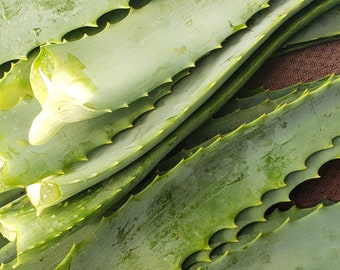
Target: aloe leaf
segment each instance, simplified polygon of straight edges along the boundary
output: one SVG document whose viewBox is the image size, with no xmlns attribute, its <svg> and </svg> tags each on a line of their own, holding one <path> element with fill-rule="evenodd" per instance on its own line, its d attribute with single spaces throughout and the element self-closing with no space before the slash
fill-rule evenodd
<svg viewBox="0 0 340 270">
<path fill-rule="evenodd" d="M 272 90 L 267 89 L 260 92 L 252 95 L 253 89 L 241 89 L 241 91 L 248 92 L 249 94 L 248 96 L 241 98 L 242 97 L 237 97 L 233 99 L 228 102 L 216 113 L 216 117 L 218 117 L 229 114 L 237 110 L 244 109 L 251 107 L 264 101 L 268 99 L 272 100 L 280 98 L 291 93 L 295 91 L 299 91 L 299 92 L 319 86 L 323 81 L 327 80 L 329 76 L 307 83 L 300 83 L 280 89 Z M 237 95 L 240 93 L 238 91 Z"/>
<path fill-rule="evenodd" d="M 145 156 L 115 175 L 108 181 L 101 182 L 99 186 L 93 188 L 70 199 L 65 203 L 61 203 L 46 210 L 39 216 L 37 217 L 34 209 L 25 196 L 19 199 L 16 203 L 12 203 L 4 207 L 0 215 L 0 219 L 2 222 L 1 232 L 13 241 L 15 239 L 18 252 L 18 257 L 9 265 L 14 265 L 17 267 L 25 267 L 30 264 L 31 258 L 38 256 L 45 250 L 58 241 L 62 237 L 67 235 L 72 231 L 88 223 L 88 220 L 100 216 L 111 205 L 118 201 L 150 172 L 156 162 L 166 155 L 169 150 L 169 146 L 174 144 L 174 141 L 182 139 L 187 133 L 181 134 L 178 132 L 165 140 L 159 145 Z M 70 216 L 69 213 L 73 212 L 76 207 L 79 217 Z M 21 208 L 21 215 L 17 215 L 16 210 Z"/>
<path fill-rule="evenodd" d="M 285 179 L 286 186 L 279 189 L 269 191 L 262 196 L 260 205 L 248 208 L 240 212 L 235 219 L 237 227 L 230 229 L 222 229 L 212 235 L 209 240 L 210 250 L 201 250 L 190 255 L 183 264 L 183 268 L 186 269 L 192 266 L 190 269 L 196 269 L 200 266 L 205 266 L 213 260 L 215 260 L 219 257 L 240 246 L 238 234 L 249 224 L 266 220 L 265 215 L 266 210 L 272 205 L 285 201 L 289 201 L 289 193 L 299 184 L 306 180 L 319 177 L 318 170 L 323 164 L 330 160 L 335 159 L 340 157 L 340 136 L 333 139 L 332 145 L 328 148 L 313 154 L 307 159 L 306 163 L 307 169 L 290 173 Z M 252 120 L 259 114 L 265 113 L 271 106 L 267 107 L 262 105 L 267 104 L 266 100 L 261 103 L 249 108 L 245 108 L 245 104 L 252 106 L 260 100 L 259 97 L 263 97 L 268 92 L 262 92 L 252 97 L 247 97 L 247 103 L 241 102 L 240 105 L 244 106 L 244 110 L 234 112 L 216 119 L 211 118 L 195 132 L 185 141 L 180 144 L 181 147 L 203 142 L 205 137 L 208 138 L 231 131 L 239 126 L 243 123 L 248 123 Z M 185 150 L 165 161 L 160 166 L 170 167 L 187 157 L 208 143 L 209 142 L 205 142 L 201 145 L 199 145 L 192 149 Z M 311 91 L 330 80 L 334 77 L 333 76 L 305 84 L 299 84 L 300 90 L 307 89 Z M 289 89 L 293 91 L 289 94 L 273 101 L 280 103 L 288 102 L 292 98 L 291 94 L 295 94 L 296 86 L 283 89 L 282 94 Z M 242 101 L 242 99 L 226 102 L 225 108 L 230 103 Z M 206 136 L 201 135 L 206 132 Z M 282 90 L 275 90 L 279 92 Z M 252 103 L 251 98 L 254 99 Z"/>
<path fill-rule="evenodd" d="M 313 84 L 318 85 L 320 80 L 321 81 L 326 80 L 328 76 L 324 76 L 326 77 L 323 77 L 307 83 L 300 82 L 293 85 L 289 86 L 279 89 L 269 89 L 262 86 L 258 87 L 254 89 L 251 89 L 247 87 L 242 87 L 235 95 L 231 101 L 236 103 L 241 102 L 241 105 L 244 101 L 243 100 L 247 101 L 247 97 L 251 97 L 257 95 L 259 96 L 259 101 L 256 102 L 258 102 L 262 101 L 267 98 L 275 98 L 278 94 L 278 96 L 282 96 L 283 95 L 285 91 L 290 92 L 290 90 L 294 89 L 294 88 L 299 91 L 303 90 L 303 89 L 307 84 L 309 87 L 313 87 Z M 228 108 L 224 108 L 220 111 L 227 110 L 228 110 Z M 262 97 L 260 96 L 263 95 Z"/>
<path fill-rule="evenodd" d="M 302 29 L 285 42 L 285 43 L 279 51 L 281 53 L 290 51 L 307 46 L 332 38 L 338 38 L 340 33 L 340 5 L 337 5 L 316 19 L 303 29 Z"/>
<path fill-rule="evenodd" d="M 154 108 L 154 103 L 164 95 L 168 93 L 169 84 L 165 85 L 151 92 L 148 97 L 144 97 L 130 105 L 129 108 L 123 108 L 116 111 L 115 115 L 108 115 L 66 127 L 49 142 L 41 146 L 33 146 L 28 144 L 28 131 L 33 118 L 38 114 L 40 107 L 34 98 L 32 101 L 32 91 L 29 82 L 29 70 L 36 53 L 30 53 L 28 61 L 22 60 L 18 61 L 6 75 L 0 81 L 0 88 L 2 92 L 0 99 L 0 107 L 5 110 L 0 112 L 0 128 L 1 132 L 0 147 L 0 165 L 2 174 L 1 177 L 1 191 L 10 189 L 10 186 L 23 186 L 33 182 L 39 181 L 43 178 L 53 174 L 65 173 L 65 170 L 69 164 L 77 161 L 86 159 L 86 154 L 94 148 L 103 144 L 111 143 L 111 137 L 121 131 L 132 126 L 133 121 L 142 114 Z M 117 9 L 100 18 L 100 23 L 106 25 L 106 22 L 114 23 Z M 184 71 L 173 78 L 173 84 L 180 78 L 187 75 L 187 71 Z M 23 103 L 17 105 L 23 97 L 25 99 Z"/>
<path fill-rule="evenodd" d="M 27 61 L 25 60 L 19 61 L 11 66 L 10 70 L 4 74 L 4 77 L 0 79 L 0 110 L 7 110 L 13 107 L 18 104 L 21 100 L 30 99 L 34 96 L 30 86 L 29 75 L 31 65 L 34 58 L 34 54 L 29 57 Z"/>
<path fill-rule="evenodd" d="M 256 23 L 249 30 L 232 37 L 227 46 L 216 51 L 200 61 L 200 68 L 196 67 L 189 76 L 177 83 L 173 89 L 173 93 L 164 99 L 164 103 L 146 116 L 140 124 L 116 137 L 112 145 L 104 147 L 93 153 L 88 162 L 75 164 L 66 174 L 44 180 L 40 183 L 33 184 L 27 187 L 27 192 L 30 199 L 39 212 L 48 207 L 59 202 L 96 183 L 123 168 L 144 154 L 176 128 L 217 90 L 221 85 L 254 51 L 260 44 L 264 42 L 277 27 L 290 17 L 288 16 L 276 16 L 286 10 L 290 16 L 308 4 L 304 1 L 295 1 L 276 6 L 274 1 L 271 8 L 267 9 L 268 13 L 263 12 Z M 208 104 L 209 111 L 212 115 L 224 102 L 222 100 L 228 100 L 242 85 L 242 79 L 249 77 L 252 73 L 265 57 L 270 55 L 270 50 L 266 47 L 266 53 L 262 52 L 258 59 L 254 60 L 255 64 L 246 70 L 245 74 L 241 73 L 243 77 L 238 77 L 226 95 L 221 97 L 221 102 L 214 101 Z M 286 34 L 278 36 L 278 40 L 282 40 L 291 32 L 284 30 Z M 277 41 L 270 47 L 274 50 L 281 43 Z M 204 123 L 203 117 L 200 123 Z M 192 124 L 192 129 L 196 128 Z"/>
<path fill-rule="evenodd" d="M 163 158 L 167 153 L 170 145 L 176 140 L 176 136 L 171 136 L 154 149 L 146 156 L 138 160 L 120 172 L 95 186 L 71 198 L 65 202 L 46 209 L 41 215 L 37 216 L 34 208 L 25 195 L 7 204 L 0 209 L 0 230 L 2 234 L 16 246 L 17 257 L 9 264 L 15 267 L 25 267 L 31 264 L 37 257 L 41 257 L 46 249 L 58 243 L 63 238 L 87 224 L 91 221 L 100 217 L 111 207 L 120 200 L 153 169 L 155 162 Z M 48 260 L 59 260 L 54 253 L 48 255 L 53 257 Z M 67 246 L 70 242 L 67 240 Z"/>
<path fill-rule="evenodd" d="M 194 134 L 180 144 L 180 146 L 184 148 L 199 147 L 200 144 L 219 134 L 225 134 L 231 132 L 243 124 L 248 123 L 264 114 L 271 112 L 277 107 L 290 102 L 302 95 L 304 90 L 312 91 L 317 88 L 328 80 L 332 80 L 332 76 L 330 76 L 314 82 L 296 85 L 278 90 L 272 91 L 266 91 L 247 98 L 231 100 L 224 105 L 222 109 L 217 112 L 214 117 L 205 122 Z M 192 149 L 188 149 L 188 151 L 193 151 Z"/>
<path fill-rule="evenodd" d="M 277 107 L 283 104 L 293 100 L 303 94 L 293 90 L 292 92 L 283 97 L 271 100 L 266 99 L 258 104 L 241 110 L 236 110 L 231 113 L 218 117 L 214 116 L 209 119 L 197 129 L 187 138 L 182 141 L 176 148 L 181 150 L 177 152 L 175 151 L 159 164 L 157 167 L 160 172 L 161 173 L 170 169 L 183 159 L 191 155 L 202 147 L 204 147 L 208 145 L 219 136 L 232 132 L 243 125 L 252 121 L 264 114 L 270 113 L 272 111 Z M 254 96 L 254 103 L 257 103 L 257 96 Z M 228 104 L 233 103 L 233 101 L 226 103 L 225 107 L 228 107 Z M 249 99 L 248 102 L 252 102 Z"/>
<path fill-rule="evenodd" d="M 277 209 L 271 213 L 267 214 L 264 221 L 259 221 L 251 223 L 241 229 L 238 235 L 238 243 L 231 243 L 234 245 L 232 250 L 237 250 L 244 247 L 254 240 L 260 235 L 265 233 L 269 233 L 280 227 L 283 224 L 289 219 L 289 221 L 300 219 L 314 211 L 319 207 L 315 207 L 303 209 L 295 208 L 297 207 L 293 206 L 291 208 L 285 211 L 281 211 Z"/>
<path fill-rule="evenodd" d="M 231 132 L 246 123 L 248 123 L 264 114 L 268 113 L 272 111 L 277 107 L 285 103 L 292 101 L 302 95 L 302 91 L 292 90 L 292 92 L 280 98 L 274 99 L 266 99 L 258 104 L 250 107 L 236 110 L 223 116 L 222 117 L 218 111 L 218 117 L 214 116 L 197 129 L 195 133 L 191 136 L 182 142 L 181 141 L 180 147 L 183 147 L 188 152 L 194 151 L 193 146 L 196 150 L 200 144 L 220 134 L 225 134 Z M 226 102 L 226 108 L 229 103 L 230 102 Z M 254 103 L 256 99 L 254 96 Z"/>
<path fill-rule="evenodd" d="M 3 246 L 1 247 L 0 252 L 0 264 L 7 263 L 13 260 L 16 256 L 16 250 L 15 243 L 6 241 L 8 242 Z"/>
<path fill-rule="evenodd" d="M 129 14 L 130 10 L 130 8 L 121 8 L 119 9 L 115 9 L 108 12 L 99 17 L 97 21 L 97 26 L 95 27 L 87 26 L 75 29 L 67 33 L 63 36 L 63 41 L 71 42 L 74 41 L 79 40 L 87 36 L 89 36 L 97 34 L 102 31 L 107 27 L 107 24 L 113 24 L 117 23 L 122 20 Z M 129 5 L 132 7 L 131 5 L 132 1 L 130 0 Z"/>
<path fill-rule="evenodd" d="M 87 26 L 96 26 L 96 21 L 98 17 L 111 10 L 119 8 L 128 8 L 128 0 L 101 1 L 83 0 L 75 0 L 57 1 L 45 0 L 41 1 L 35 0 L 19 0 L 11 1 L 6 0 L 0 2 L 0 8 L 1 12 L 0 17 L 1 32 L 0 36 L 2 41 L 0 47 L 0 64 L 15 59 L 25 59 L 29 51 L 38 46 L 48 42 L 60 42 L 64 34 L 76 28 Z"/>
<path fill-rule="evenodd" d="M 285 211 L 280 211 L 276 209 L 274 212 L 269 215 L 266 215 L 266 219 L 261 221 L 254 222 L 243 228 L 241 230 L 238 235 L 237 241 L 229 243 L 230 249 L 222 254 L 222 258 L 218 259 L 214 259 L 214 261 L 206 262 L 202 262 L 194 264 L 184 269 L 188 270 L 201 269 L 205 269 L 210 267 L 214 267 L 217 265 L 222 265 L 223 261 L 227 260 L 228 252 L 232 251 L 236 251 L 243 248 L 246 248 L 254 242 L 264 234 L 269 233 L 275 230 L 281 226 L 288 221 L 296 220 L 305 216 L 316 210 L 316 207 L 305 209 L 298 209 L 293 206 L 289 209 Z"/>
<path fill-rule="evenodd" d="M 322 205 L 311 213 L 299 219 L 290 221 L 289 219 L 278 228 L 270 232 L 264 233 L 258 237 L 258 239 L 250 243 L 243 248 L 231 252 L 207 267 L 203 267 L 200 269 L 262 269 L 300 269 L 336 269 L 340 262 L 338 252 L 340 246 L 339 235 L 339 203 L 334 204 L 326 207 Z"/>
<path fill-rule="evenodd" d="M 261 204 L 257 206 L 248 208 L 239 213 L 235 220 L 237 227 L 230 229 L 222 229 L 213 234 L 209 240 L 209 244 L 212 250 L 201 250 L 190 255 L 185 261 L 183 266 L 185 269 L 192 265 L 196 266 L 202 264 L 198 262 L 207 262 L 220 256 L 228 251 L 235 246 L 234 242 L 238 240 L 237 235 L 242 228 L 250 223 L 264 220 L 264 212 L 272 205 L 280 202 L 289 200 L 289 193 L 295 186 L 310 178 L 318 177 L 317 173 L 322 164 L 328 161 L 339 157 L 339 138 L 334 138 L 332 147 L 316 153 L 307 159 L 306 163 L 307 169 L 289 174 L 285 179 L 286 186 L 282 188 L 267 192 L 261 199 Z M 210 119 L 198 129 L 185 141 L 180 144 L 181 147 L 185 147 L 195 145 L 193 149 L 184 150 L 173 156 L 160 164 L 161 170 L 168 169 L 174 166 L 182 159 L 186 158 L 205 145 L 209 142 L 202 142 L 207 138 L 211 138 L 220 134 L 225 134 L 239 127 L 244 123 L 248 123 L 255 119 L 256 117 L 274 110 L 277 105 L 281 103 L 281 105 L 287 102 L 291 102 L 293 97 L 296 92 L 292 90 L 293 92 L 287 95 L 272 101 L 277 104 L 269 107 L 266 101 L 244 110 L 234 112 L 218 119 Z M 319 82 L 319 86 L 328 82 L 323 79 L 309 84 L 313 87 L 308 89 L 308 84 L 302 84 L 306 87 L 300 87 L 303 89 L 312 91 L 316 88 L 315 84 Z M 255 94 L 254 100 L 257 104 L 258 98 Z M 248 104 L 252 103 L 247 97 Z M 333 80 L 331 76 L 328 80 Z M 287 87 L 282 92 L 286 92 Z M 205 133 L 202 137 L 201 133 Z M 201 145 L 196 144 L 201 143 Z"/>
<path fill-rule="evenodd" d="M 28 142 L 28 132 L 30 124 L 34 117 L 39 111 L 39 105 L 37 101 L 33 99 L 22 102 L 10 110 L 0 111 L 0 128 L 2 135 L 0 142 L 0 159 L 3 164 L 1 179 L 2 184 L 4 185 L 3 190 L 7 187 L 20 186 L 22 187 L 32 183 L 38 182 L 42 179 L 52 175 L 56 175 L 65 173 L 69 165 L 75 162 L 87 159 L 86 155 L 95 148 L 102 145 L 111 143 L 111 137 L 115 135 L 121 131 L 132 127 L 135 120 L 144 113 L 154 109 L 154 103 L 169 93 L 170 84 L 166 84 L 151 92 L 147 97 L 144 97 L 129 105 L 129 107 L 118 110 L 113 114 L 107 114 L 85 121 L 66 126 L 54 137 L 50 141 L 43 145 L 30 145 Z M 184 72 L 181 76 L 185 76 Z"/>
<path fill-rule="evenodd" d="M 2 262 L 0 269 L 3 270 L 9 269 L 26 270 L 36 269 L 53 270 L 61 261 L 64 256 L 68 253 L 71 248 L 73 244 L 80 242 L 85 236 L 91 233 L 94 229 L 97 223 L 96 219 L 95 221 L 90 222 L 83 227 L 74 232 L 68 236 L 62 239 L 56 244 L 50 247 L 43 250 L 39 253 L 33 255 L 27 262 L 23 263 L 18 263 L 16 257 L 15 242 L 10 242 L 10 244 L 7 248 L 8 250 L 6 255 L 6 250 L 0 249 L 0 262 Z"/>
<path fill-rule="evenodd" d="M 2 78 L 0 80 L 0 110 L 6 110 L 11 108 L 17 104 L 23 99 L 29 99 L 33 97 L 33 93 L 29 81 L 31 65 L 39 50 L 35 49 L 27 55 L 26 59 L 21 59 L 17 61 L 8 62 L 0 66 L 0 68 L 4 69 Z M 97 22 L 98 26 L 95 27 L 91 26 L 84 27 L 72 30 L 65 35 L 63 39 L 67 39 L 68 41 L 75 40 L 82 38 L 86 35 L 96 34 L 97 33 L 104 29 L 107 23 L 114 24 L 121 20 L 129 13 L 129 9 L 115 9 L 99 17 Z"/>
<path fill-rule="evenodd" d="M 190 0 L 186 1 L 176 0 L 163 1 L 155 0 L 140 9 L 132 10 L 126 18 L 118 24 L 110 25 L 103 31 L 93 36 L 69 43 L 42 46 L 40 54 L 33 65 L 31 76 L 34 94 L 42 106 L 42 112 L 34 119 L 29 135 L 29 141 L 33 144 L 40 144 L 49 140 L 65 124 L 87 119 L 127 106 L 135 100 L 146 95 L 152 90 L 162 84 L 171 80 L 173 76 L 182 70 L 193 66 L 197 60 L 210 51 L 220 47 L 222 41 L 235 32 L 245 27 L 245 23 L 253 14 L 267 6 L 268 0 L 246 0 L 241 2 L 234 0 L 227 1 L 221 0 L 209 2 Z"/>
<path fill-rule="evenodd" d="M 299 91 L 299 85 L 294 85 L 289 87 L 273 91 L 268 89 L 262 91 L 256 94 L 252 95 L 242 98 L 238 98 L 233 99 L 228 102 L 216 113 L 216 117 L 218 118 L 223 115 L 228 115 L 239 110 L 243 110 L 251 107 L 256 105 L 257 104 L 264 102 L 267 100 L 274 100 L 282 97 L 283 96 L 288 95 L 295 91 Z M 251 89 L 250 92 L 252 91 Z"/>
<path fill-rule="evenodd" d="M 21 196 L 25 193 L 25 190 L 21 188 L 14 188 L 16 189 L 11 189 L 0 193 L 0 207 L 1 207 L 10 202 L 13 200 L 14 200 Z"/>
<path fill-rule="evenodd" d="M 210 245 L 213 247 L 226 243 L 225 245 L 221 246 L 214 252 L 214 256 L 220 255 L 226 253 L 230 248 L 230 244 L 225 242 L 230 242 L 237 239 L 237 235 L 242 228 L 251 223 L 264 220 L 265 212 L 270 206 L 283 201 L 289 201 L 289 194 L 296 186 L 307 180 L 319 177 L 318 170 L 326 162 L 340 157 L 340 137 L 334 138 L 332 147 L 315 153 L 308 158 L 306 162 L 306 168 L 307 169 L 290 173 L 285 179 L 286 186 L 279 189 L 270 191 L 263 195 L 261 204 L 257 206 L 245 209 L 236 217 L 235 222 L 238 227 L 234 230 L 222 230 L 213 235 L 210 241 Z"/>
<path fill-rule="evenodd" d="M 165 269 L 179 269 L 185 258 L 196 250 L 209 249 L 207 240 L 211 234 L 222 228 L 233 228 L 235 218 L 241 210 L 261 203 L 261 196 L 270 190 L 285 186 L 284 177 L 292 171 L 303 170 L 305 166 L 305 159 L 313 153 L 329 146 L 333 137 L 338 136 L 340 131 L 334 120 L 338 118 L 338 97 L 340 89 L 340 79 L 336 78 L 332 83 L 326 83 L 318 89 L 304 95 L 300 98 L 242 127 L 233 133 L 219 138 L 209 146 L 201 149 L 168 172 L 156 178 L 152 184 L 131 199 L 109 218 L 104 219 L 96 233 L 74 248 L 67 261 L 71 269 L 79 269 L 85 266 L 106 269 L 116 268 L 121 269 L 157 269 L 160 265 Z M 306 114 L 310 116 L 308 121 L 304 121 Z M 102 260 L 105 264 L 97 266 Z M 285 122 L 287 127 L 281 126 Z"/>
</svg>

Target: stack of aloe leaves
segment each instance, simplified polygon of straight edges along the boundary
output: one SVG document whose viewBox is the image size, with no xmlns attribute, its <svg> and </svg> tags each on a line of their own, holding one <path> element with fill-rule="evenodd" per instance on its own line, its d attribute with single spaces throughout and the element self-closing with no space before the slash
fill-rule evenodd
<svg viewBox="0 0 340 270">
<path fill-rule="evenodd" d="M 186 0 L 123 0 L 13 1 L 5 0 L 0 3 L 0 69 L 1 73 L 0 86 L 0 255 L 1 269 L 274 269 L 335 269 L 340 262 L 339 203 L 324 201 L 314 208 L 267 211 L 275 205 L 290 201 L 289 194 L 297 186 L 307 180 L 317 178 L 319 169 L 325 163 L 340 157 L 340 76 L 335 74 L 273 91 L 265 88 L 247 89 L 243 86 L 268 58 L 339 37 L 340 27 L 340 0 L 222 0 L 208 1 Z"/>
</svg>

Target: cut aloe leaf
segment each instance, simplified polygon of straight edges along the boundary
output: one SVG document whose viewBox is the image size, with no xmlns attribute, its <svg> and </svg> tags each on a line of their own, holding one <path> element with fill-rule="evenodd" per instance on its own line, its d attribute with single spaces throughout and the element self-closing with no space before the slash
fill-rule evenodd
<svg viewBox="0 0 340 270">
<path fill-rule="evenodd" d="M 22 102 L 10 110 L 0 111 L 0 129 L 2 132 L 0 142 L 0 159 L 3 163 L 1 181 L 3 185 L 3 190 L 7 187 L 22 187 L 37 182 L 51 175 L 64 174 L 70 164 L 87 159 L 86 155 L 95 148 L 102 145 L 111 143 L 111 137 L 126 129 L 131 128 L 135 120 L 140 116 L 146 112 L 154 109 L 154 103 L 169 93 L 170 84 L 166 84 L 161 87 L 152 91 L 149 95 L 138 100 L 128 107 L 116 111 L 115 114 L 107 114 L 85 121 L 66 126 L 55 136 L 48 143 L 41 145 L 30 145 L 28 142 L 28 131 L 32 120 L 39 111 L 39 104 L 34 99 Z M 183 72 L 180 77 L 186 75 Z"/>
<path fill-rule="evenodd" d="M 5 249 L 1 248 L 0 253 L 1 270 L 11 270 L 15 268 L 17 270 L 29 270 L 33 269 L 48 270 L 54 270 L 61 261 L 64 256 L 68 253 L 71 248 L 73 244 L 77 243 L 84 239 L 84 237 L 92 232 L 95 228 L 98 221 L 97 220 L 90 222 L 85 226 L 74 232 L 70 235 L 60 240 L 57 244 L 31 256 L 30 260 L 24 263 L 18 263 L 16 255 L 15 242 L 11 242 Z"/>
<path fill-rule="evenodd" d="M 197 60 L 207 53 L 221 46 L 221 42 L 227 37 L 245 27 L 245 23 L 253 14 L 267 6 L 268 0 L 246 0 L 241 2 L 234 0 L 227 1 L 221 0 L 210 2 L 191 0 L 186 1 L 174 0 L 165 1 L 159 0 L 154 0 L 142 8 L 131 11 L 125 19 L 118 24 L 108 25 L 105 30 L 95 35 L 73 42 L 61 44 L 54 44 L 43 46 L 40 53 L 33 66 L 31 77 L 33 92 L 42 107 L 41 113 L 34 119 L 29 135 L 30 144 L 40 144 L 46 142 L 55 135 L 60 128 L 67 124 L 92 118 L 109 111 L 113 111 L 126 106 L 141 97 L 146 95 L 152 90 L 162 84 L 171 81 L 173 76 L 182 70 L 193 66 Z"/>
<path fill-rule="evenodd" d="M 165 140 L 147 155 L 106 180 L 91 188 L 82 192 L 63 203 L 58 204 L 45 210 L 41 215 L 37 216 L 35 209 L 25 195 L 7 204 L 0 209 L 0 230 L 2 234 L 16 246 L 17 255 L 14 261 L 9 262 L 9 266 L 20 267 L 24 268 L 29 265 L 40 256 L 43 256 L 44 251 L 58 243 L 63 238 L 69 236 L 72 232 L 76 231 L 86 225 L 93 220 L 99 218 L 111 207 L 125 196 L 131 189 L 145 178 L 150 171 L 154 168 L 154 164 L 164 157 L 168 152 L 170 147 L 176 140 L 176 136 L 171 136 Z M 53 260 L 55 253 L 50 254 L 53 258 L 48 259 Z M 59 257 L 55 259 L 61 261 Z M 67 241 L 68 246 L 71 244 Z"/>
</svg>

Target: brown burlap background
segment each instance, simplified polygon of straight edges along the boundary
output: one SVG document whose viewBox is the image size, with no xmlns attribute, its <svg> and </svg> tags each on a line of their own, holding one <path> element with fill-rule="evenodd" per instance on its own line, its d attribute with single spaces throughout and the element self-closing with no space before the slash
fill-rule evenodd
<svg viewBox="0 0 340 270">
<path fill-rule="evenodd" d="M 283 55 L 274 57 L 268 60 L 248 82 L 246 86 L 250 88 L 261 86 L 272 89 L 277 89 L 300 82 L 308 82 L 323 77 L 332 73 L 340 74 L 340 40 L 326 42 Z M 332 201 L 340 201 L 340 160 L 333 160 L 323 165 L 319 171 L 321 178 L 308 180 L 297 187 L 293 190 L 290 197 L 299 207 L 309 207 L 315 205 L 325 198 Z"/>
</svg>

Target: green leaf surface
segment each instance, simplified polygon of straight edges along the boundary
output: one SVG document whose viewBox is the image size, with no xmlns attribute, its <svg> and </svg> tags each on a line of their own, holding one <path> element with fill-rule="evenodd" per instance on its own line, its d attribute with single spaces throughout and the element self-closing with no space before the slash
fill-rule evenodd
<svg viewBox="0 0 340 270">
<path fill-rule="evenodd" d="M 16 105 L 22 100 L 32 99 L 33 94 L 29 79 L 29 74 L 32 62 L 36 54 L 32 53 L 28 58 L 28 60 L 22 60 L 12 65 L 10 70 L 4 74 L 4 77 L 0 79 L 0 110 L 6 110 L 10 109 Z"/>
<path fill-rule="evenodd" d="M 217 118 L 218 117 L 232 113 L 233 111 L 245 109 L 253 106 L 269 99 L 272 100 L 280 98 L 291 93 L 295 91 L 299 91 L 299 92 L 319 86 L 322 82 L 328 79 L 328 76 L 311 82 L 305 83 L 300 83 L 280 89 L 273 90 L 267 89 L 262 91 L 258 93 L 250 94 L 254 90 L 246 89 L 241 89 L 241 91 L 248 92 L 249 96 L 235 98 L 226 103 L 216 114 Z M 238 91 L 237 95 L 240 93 Z"/>
<path fill-rule="evenodd" d="M 128 107 L 117 110 L 114 114 L 110 113 L 88 120 L 65 126 L 61 131 L 49 141 L 42 145 L 32 145 L 28 143 L 28 133 L 31 122 L 40 109 L 39 103 L 34 99 L 24 101 L 9 110 L 0 111 L 0 128 L 1 132 L 0 143 L 0 159 L 3 164 L 1 180 L 3 188 L 17 186 L 22 187 L 39 181 L 51 175 L 58 175 L 66 173 L 69 165 L 87 159 L 87 154 L 92 150 L 102 145 L 112 143 L 110 138 L 120 132 L 133 126 L 133 122 L 140 116 L 146 112 L 154 109 L 155 103 L 160 99 L 169 93 L 170 83 L 152 91 L 148 96 L 139 99 Z"/>
<path fill-rule="evenodd" d="M 132 198 L 111 217 L 104 219 L 95 234 L 74 248 L 68 259 L 70 269 L 80 269 L 85 266 L 93 267 L 102 261 L 101 269 L 133 269 L 157 269 L 160 265 L 165 269 L 179 269 L 184 259 L 191 253 L 201 249 L 209 249 L 207 241 L 210 235 L 222 228 L 233 228 L 236 215 L 243 209 L 260 204 L 262 195 L 270 190 L 285 186 L 284 179 L 290 172 L 305 169 L 305 161 L 312 153 L 329 147 L 333 137 L 338 136 L 340 132 L 335 120 L 339 115 L 338 99 L 340 88 L 340 81 L 338 77 L 334 82 L 325 84 L 317 90 L 305 94 L 295 101 L 279 108 L 266 116 L 261 117 L 231 134 L 220 138 L 206 148 L 202 148 L 189 158 L 183 161 L 167 173 L 155 179 L 153 184 Z M 304 121 L 305 115 L 309 115 L 309 121 Z M 287 124 L 284 128 L 281 123 Z"/>
<path fill-rule="evenodd" d="M 339 209 L 340 203 L 336 203 L 327 207 L 321 206 L 311 213 L 303 217 L 296 220 L 288 220 L 279 227 L 271 231 L 260 234 L 258 238 L 242 248 L 230 252 L 225 256 L 206 267 L 202 267 L 197 269 L 222 269 L 235 269 L 239 270 L 246 269 L 252 269 L 256 270 L 269 269 L 337 269 L 340 262 L 340 257 L 339 253 L 340 247 L 340 228 L 338 225 L 340 221 Z M 294 211 L 302 211 L 296 209 Z M 257 227 L 261 228 L 261 224 Z"/>
<path fill-rule="evenodd" d="M 60 128 L 67 124 L 91 118 L 109 111 L 113 111 L 127 106 L 163 83 L 171 81 L 173 76 L 184 69 L 194 66 L 196 61 L 209 52 L 220 47 L 223 40 L 232 34 L 246 27 L 245 23 L 253 14 L 267 6 L 268 0 L 245 0 L 241 2 L 234 0 L 199 1 L 193 0 L 154 0 L 139 10 L 132 10 L 125 19 L 116 24 L 110 25 L 103 31 L 95 35 L 73 42 L 61 44 L 54 44 L 43 46 L 40 53 L 33 66 L 31 77 L 33 92 L 42 107 L 42 112 L 34 119 L 29 135 L 29 141 L 33 144 L 40 144 L 45 142 L 55 135 Z"/>
<path fill-rule="evenodd" d="M 10 245 L 3 250 L 3 248 L 0 249 L 0 261 L 2 264 L 0 268 L 2 270 L 7 270 L 15 268 L 17 270 L 30 270 L 34 269 L 49 270 L 53 270 L 60 263 L 62 259 L 69 251 L 72 247 L 73 244 L 80 242 L 83 238 L 92 233 L 98 221 L 95 220 L 86 224 L 85 226 L 74 232 L 73 232 L 68 236 L 63 238 L 56 244 L 51 247 L 45 249 L 38 253 L 33 256 L 31 256 L 29 260 L 24 263 L 17 260 L 15 246 L 15 242 L 10 242 Z"/>
<path fill-rule="evenodd" d="M 281 53 L 290 51 L 309 46 L 316 43 L 321 42 L 327 39 L 335 38 L 339 38 L 340 32 L 340 5 L 337 5 L 316 19 L 307 26 L 302 29 L 285 42 L 285 43 L 279 51 Z"/>
<path fill-rule="evenodd" d="M 62 37 L 68 32 L 77 28 L 85 26 L 96 26 L 96 22 L 99 17 L 110 10 L 121 8 L 128 8 L 129 0 L 114 0 L 110 1 L 102 0 L 63 0 L 59 1 L 43 0 L 5 0 L 0 2 L 0 24 L 1 30 L 0 37 L 1 41 L 0 48 L 0 64 L 11 60 L 20 59 L 25 59 L 27 55 L 32 49 L 48 42 L 61 42 Z"/>
<path fill-rule="evenodd" d="M 211 237 L 210 244 L 213 247 L 219 246 L 213 253 L 215 257 L 225 253 L 231 249 L 229 242 L 237 239 L 237 234 L 246 226 L 251 223 L 261 221 L 265 219 L 265 213 L 269 208 L 272 205 L 282 202 L 289 201 L 289 194 L 296 186 L 307 180 L 319 178 L 318 171 L 322 165 L 329 161 L 340 157 L 340 137 L 333 138 L 333 144 L 331 147 L 315 153 L 308 157 L 305 170 L 297 171 L 290 173 L 285 179 L 286 186 L 282 188 L 270 191 L 263 195 L 261 204 L 257 206 L 245 209 L 236 217 L 235 222 L 237 224 L 237 228 L 233 230 L 221 230 Z"/>
<path fill-rule="evenodd" d="M 228 134 L 239 128 L 243 125 L 249 123 L 262 115 L 268 114 L 273 111 L 278 107 L 293 101 L 303 95 L 305 91 L 313 91 L 329 80 L 330 81 L 334 80 L 332 76 L 320 80 L 309 83 L 296 85 L 278 90 L 273 91 L 268 90 L 246 98 L 231 100 L 226 103 L 214 116 L 209 119 L 193 132 L 190 136 L 186 138 L 176 147 L 179 151 L 175 151 L 159 164 L 157 167 L 160 173 L 169 170 L 182 160 L 188 157 L 201 148 L 208 145 L 219 136 Z M 234 108 L 236 110 L 230 109 L 228 114 L 225 110 L 230 108 Z M 238 107 L 243 109 L 236 109 Z"/>
</svg>

